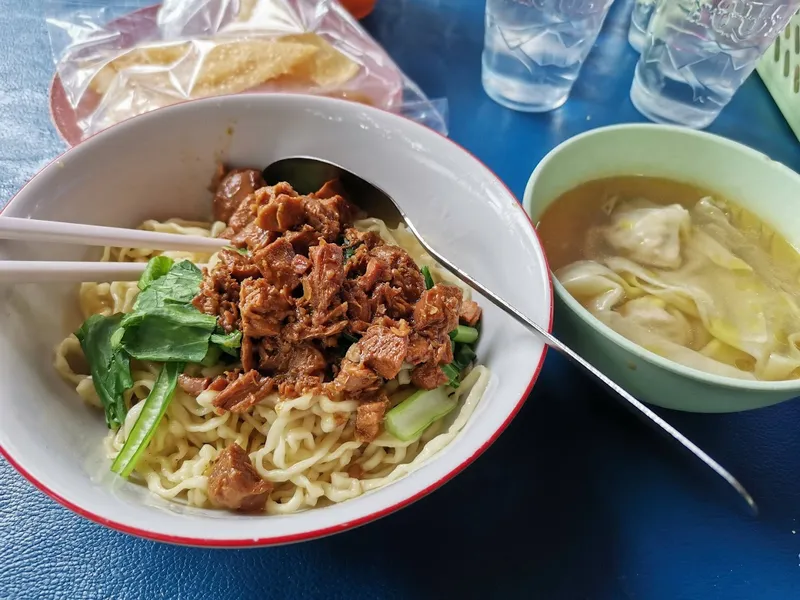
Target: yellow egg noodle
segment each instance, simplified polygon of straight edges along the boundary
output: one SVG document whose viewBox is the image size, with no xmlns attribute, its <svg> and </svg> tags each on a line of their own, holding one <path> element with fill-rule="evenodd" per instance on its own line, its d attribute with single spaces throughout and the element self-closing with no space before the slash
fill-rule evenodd
<svg viewBox="0 0 800 600">
<path fill-rule="evenodd" d="M 404 443 L 385 431 L 371 443 L 356 442 L 354 422 L 358 401 L 334 401 L 324 396 L 308 394 L 294 399 L 281 400 L 276 393 L 244 414 L 216 413 L 212 403 L 218 391 L 206 390 L 195 398 L 178 388 L 149 445 L 137 464 L 131 479 L 145 483 L 154 494 L 200 507 L 210 507 L 207 488 L 209 469 L 219 452 L 233 442 L 245 447 L 261 477 L 275 485 L 265 506 L 268 514 L 285 514 L 350 499 L 404 477 L 452 441 L 462 430 L 488 385 L 491 372 L 478 364 L 466 376 L 456 392 L 460 404 L 453 415 L 435 422 L 419 438 Z M 104 440 L 107 457 L 113 460 L 121 450 L 156 379 L 160 365 L 134 360 L 132 366 L 133 387 L 124 394 L 129 411 L 122 427 L 109 433 Z M 83 283 L 78 294 L 84 319 L 93 314 L 111 314 L 131 311 L 138 293 L 137 282 Z M 356 228 L 378 232 L 388 243 L 402 246 L 420 266 L 429 266 L 435 280 L 460 286 L 469 299 L 470 289 L 441 269 L 402 225 L 392 231 L 379 219 L 366 219 L 355 223 Z M 56 349 L 55 367 L 87 403 L 101 407 L 87 368 L 74 367 L 85 362 L 77 338 L 71 334 Z M 140 228 L 152 231 L 216 237 L 225 227 L 225 223 L 198 223 L 172 219 L 165 222 L 147 221 Z M 101 261 L 146 261 L 160 252 L 138 249 L 105 248 Z M 173 259 L 214 264 L 215 257 L 205 253 L 162 252 Z M 193 376 L 218 376 L 225 368 L 191 366 Z M 348 469 L 357 464 L 362 472 L 359 478 L 348 476 Z M 389 393 L 398 387 L 396 379 L 385 384 Z"/>
</svg>

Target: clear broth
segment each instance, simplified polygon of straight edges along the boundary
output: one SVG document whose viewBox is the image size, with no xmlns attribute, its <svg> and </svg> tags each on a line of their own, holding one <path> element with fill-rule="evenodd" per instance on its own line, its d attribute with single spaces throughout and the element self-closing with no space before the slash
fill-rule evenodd
<svg viewBox="0 0 800 600">
<path fill-rule="evenodd" d="M 615 176 L 586 182 L 562 194 L 547 208 L 537 224 L 537 229 L 551 269 L 555 271 L 573 262 L 593 257 L 586 256 L 586 237 L 591 228 L 603 224 L 608 218 L 603 208 L 616 197 L 621 201 L 643 198 L 657 204 L 679 204 L 689 209 L 702 198 L 708 196 L 720 196 L 701 187 L 664 178 L 640 176 Z"/>
</svg>

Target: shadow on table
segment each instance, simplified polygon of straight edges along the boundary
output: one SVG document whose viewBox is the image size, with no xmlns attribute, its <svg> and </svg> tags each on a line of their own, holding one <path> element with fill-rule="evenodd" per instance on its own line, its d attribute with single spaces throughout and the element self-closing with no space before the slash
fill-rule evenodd
<svg viewBox="0 0 800 600">
<path fill-rule="evenodd" d="M 500 440 L 469 468 L 437 492 L 401 512 L 359 530 L 316 542 L 348 571 L 362 569 L 368 578 L 381 580 L 384 586 L 406 597 L 519 597 L 537 589 L 538 597 L 610 597 L 602 591 L 617 586 L 609 579 L 614 572 L 615 523 L 592 474 L 592 447 L 596 433 L 591 413 L 567 401 L 560 403 L 536 400 L 556 397 L 557 377 L 542 376 L 530 400 Z"/>
</svg>

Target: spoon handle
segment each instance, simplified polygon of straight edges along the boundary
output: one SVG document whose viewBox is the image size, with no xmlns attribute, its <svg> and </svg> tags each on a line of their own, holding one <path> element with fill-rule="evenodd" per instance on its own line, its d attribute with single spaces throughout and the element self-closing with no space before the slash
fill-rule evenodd
<svg viewBox="0 0 800 600">
<path fill-rule="evenodd" d="M 495 294 L 437 252 L 427 244 L 410 221 L 406 218 L 409 229 L 432 257 L 455 276 L 480 293 L 496 306 L 541 337 L 550 346 L 563 354 L 580 367 L 613 391 L 626 402 L 628 407 L 641 416 L 653 428 L 664 434 L 682 446 L 711 469 L 737 492 L 746 503 L 754 515 L 758 515 L 758 508 L 753 498 L 740 482 L 724 468 L 690 440 L 648 407 L 634 397 L 567 346 L 500 297 Z"/>
</svg>

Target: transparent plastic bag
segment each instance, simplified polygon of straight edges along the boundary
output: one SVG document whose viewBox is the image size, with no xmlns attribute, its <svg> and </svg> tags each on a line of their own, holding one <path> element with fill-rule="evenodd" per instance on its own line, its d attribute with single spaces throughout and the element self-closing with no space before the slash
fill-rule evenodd
<svg viewBox="0 0 800 600">
<path fill-rule="evenodd" d="M 162 5 L 151 5 L 145 0 L 46 0 L 46 20 L 58 76 L 54 82 L 53 96 L 61 99 L 67 110 L 53 110 L 60 131 L 69 130 L 74 138 L 82 139 L 124 119 L 183 100 L 226 94 L 276 91 L 307 93 L 345 98 L 397 112 L 446 135 L 446 100 L 430 101 L 336 0 L 165 0 Z"/>
</svg>

